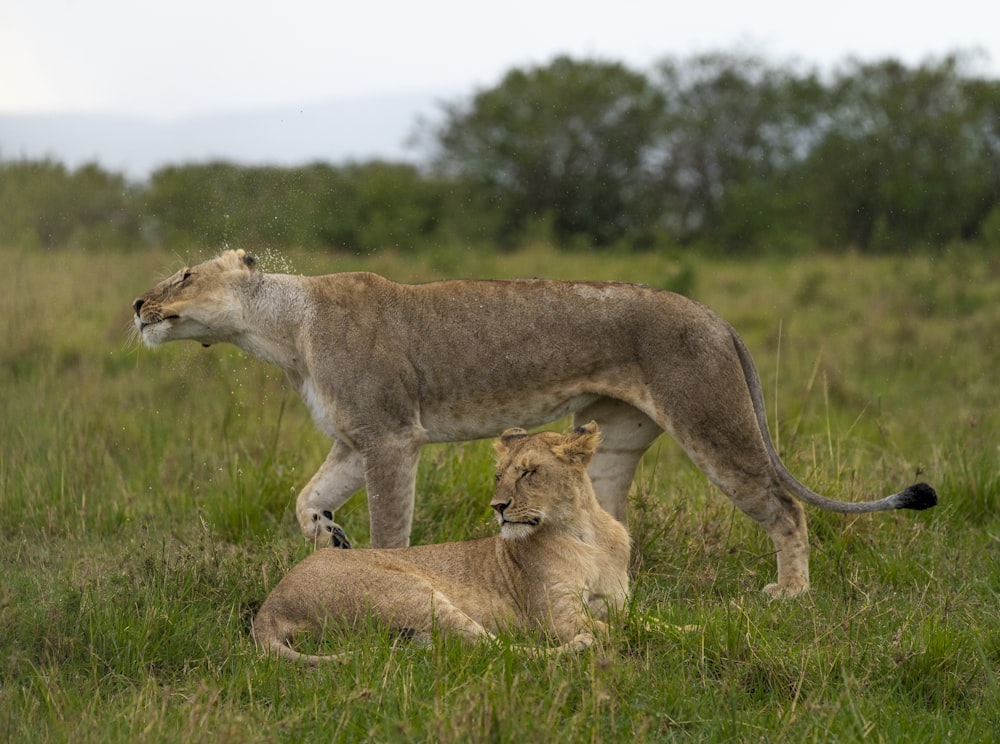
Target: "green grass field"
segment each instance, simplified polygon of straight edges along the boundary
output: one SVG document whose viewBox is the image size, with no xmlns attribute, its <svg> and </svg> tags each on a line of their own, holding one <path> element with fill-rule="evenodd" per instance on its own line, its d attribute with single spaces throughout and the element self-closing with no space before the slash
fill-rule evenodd
<svg viewBox="0 0 1000 744">
<path fill-rule="evenodd" d="M 257 656 L 247 633 L 252 615 L 276 580 L 308 551 L 294 522 L 294 496 L 322 461 L 329 446 L 278 372 L 230 347 L 172 344 L 152 352 L 129 342 L 130 299 L 187 259 L 164 252 L 76 253 L 25 251 L 0 248 L 0 740 L 35 742 L 290 741 L 994 741 L 1000 728 L 1000 385 L 1000 259 L 965 249 L 936 258 L 823 257 L 745 262 L 655 256 L 563 255 L 540 247 L 492 257 L 454 249 L 419 258 L 386 252 L 352 259 L 327 255 L 261 256 L 265 268 L 308 273 L 367 268 L 407 282 L 449 276 L 538 276 L 634 280 L 682 291 L 714 307 L 738 328 L 758 360 L 775 438 L 789 468 L 814 489 L 844 500 L 878 497 L 920 479 L 937 487 L 942 504 L 929 512 L 844 517 L 810 510 L 812 592 L 802 599 L 769 603 L 759 590 L 775 576 L 775 560 L 765 534 L 715 490 L 669 439 L 661 438 L 644 459 L 633 492 L 630 527 L 635 545 L 633 606 L 613 622 L 610 642 L 573 658 L 525 659 L 510 645 L 471 647 L 447 638 L 419 648 L 396 642 L 380 627 L 329 642 L 352 653 L 349 664 L 311 670 Z M 414 543 L 491 535 L 489 442 L 426 447 L 420 475 Z M 357 543 L 367 543 L 367 507 L 360 493 L 337 516 Z"/>
</svg>

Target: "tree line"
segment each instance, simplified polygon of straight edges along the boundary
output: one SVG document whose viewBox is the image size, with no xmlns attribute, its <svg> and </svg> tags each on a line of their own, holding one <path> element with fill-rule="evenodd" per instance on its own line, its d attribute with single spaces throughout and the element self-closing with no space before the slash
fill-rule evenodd
<svg viewBox="0 0 1000 744">
<path fill-rule="evenodd" d="M 443 106 L 439 120 L 417 123 L 414 140 L 425 156 L 419 165 L 378 161 L 340 165 L 316 163 L 299 167 L 250 167 L 221 162 L 167 166 L 139 185 L 93 164 L 72 171 L 53 161 L 0 161 L 0 237 L 47 246 L 113 244 L 125 247 L 151 241 L 204 245 L 289 246 L 360 251 L 392 246 L 411 251 L 445 242 L 508 248 L 539 238 L 561 246 L 634 250 L 690 246 L 738 255 L 763 250 L 801 252 L 815 247 L 880 252 L 940 247 L 959 240 L 1000 246 L 1000 82 L 973 74 L 968 59 L 957 55 L 911 67 L 895 60 L 848 62 L 831 75 L 736 54 L 711 54 L 666 59 L 645 73 L 615 62 L 561 57 L 544 66 L 510 70 L 497 85 Z"/>
</svg>

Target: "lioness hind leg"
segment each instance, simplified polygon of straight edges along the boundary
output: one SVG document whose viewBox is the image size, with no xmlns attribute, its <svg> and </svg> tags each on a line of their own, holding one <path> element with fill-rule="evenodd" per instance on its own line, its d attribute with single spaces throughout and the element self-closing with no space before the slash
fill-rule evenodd
<svg viewBox="0 0 1000 744">
<path fill-rule="evenodd" d="M 472 642 L 494 637 L 492 633 L 456 605 L 443 593 L 426 580 L 401 573 L 390 573 L 379 576 L 383 579 L 379 594 L 370 597 L 371 605 L 377 616 L 404 632 L 406 636 L 421 644 L 429 641 L 432 629 L 436 626 L 444 635 L 456 635 Z"/>
<path fill-rule="evenodd" d="M 699 390 L 683 399 L 662 395 L 661 400 L 670 402 L 657 417 L 709 479 L 724 492 L 739 509 L 752 518 L 767 532 L 776 549 L 778 573 L 777 583 L 767 585 L 764 591 L 773 597 L 798 595 L 808 589 L 808 540 L 805 514 L 801 505 L 780 485 L 763 439 L 742 369 L 735 357 L 699 365 L 685 373 L 699 382 Z"/>
<path fill-rule="evenodd" d="M 574 415 L 574 424 L 580 425 L 591 420 L 596 421 L 602 434 L 602 442 L 594 454 L 588 469 L 588 473 L 601 506 L 620 522 L 626 525 L 627 513 L 627 498 L 639 460 L 650 445 L 664 431 L 654 421 L 641 411 L 621 401 L 609 398 L 601 398 Z"/>
<path fill-rule="evenodd" d="M 764 586 L 764 592 L 773 597 L 788 597 L 800 594 L 808 589 L 809 581 L 808 559 L 809 551 L 806 516 L 803 507 L 781 487 L 760 442 L 759 434 L 756 438 L 757 450 L 724 447 L 720 450 L 706 448 L 704 444 L 684 447 L 709 479 L 727 495 L 736 507 L 756 521 L 766 532 L 774 544 L 777 561 L 778 582 Z M 705 457 L 708 452 L 715 452 L 715 457 Z M 720 437 L 713 444 L 724 441 Z"/>
<path fill-rule="evenodd" d="M 784 491 L 774 478 L 755 479 L 742 475 L 720 478 L 717 472 L 710 475 L 710 479 L 727 494 L 734 505 L 757 522 L 767 533 L 775 547 L 778 577 L 777 582 L 766 585 L 762 591 L 773 597 L 791 597 L 805 592 L 809 585 L 808 555 L 809 551 L 806 516 L 803 507 Z"/>
<path fill-rule="evenodd" d="M 796 596 L 808 590 L 809 584 L 808 557 L 809 553 L 807 523 L 804 508 L 775 482 L 764 488 L 753 498 L 743 498 L 739 495 L 730 497 L 739 508 L 753 518 L 765 529 L 775 546 L 778 578 L 776 583 L 767 584 L 762 591 L 775 598 Z"/>
</svg>

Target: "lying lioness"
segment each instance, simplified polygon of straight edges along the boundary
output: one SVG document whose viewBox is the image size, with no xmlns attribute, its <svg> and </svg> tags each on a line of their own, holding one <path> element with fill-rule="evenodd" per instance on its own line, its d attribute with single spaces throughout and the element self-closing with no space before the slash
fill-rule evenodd
<svg viewBox="0 0 1000 744">
<path fill-rule="evenodd" d="M 933 506 L 937 498 L 931 486 L 919 484 L 874 502 L 844 503 L 825 498 L 800 484 L 779 459 L 769 436 L 761 386 L 751 356 L 731 326 L 709 309 L 677 294 L 638 285 L 611 282 L 513 281 L 453 281 L 414 285 L 398 284 L 368 272 L 309 277 L 263 273 L 252 255 L 228 250 L 219 257 L 176 273 L 133 302 L 136 328 L 148 345 L 191 338 L 205 345 L 228 342 L 284 369 L 318 424 L 335 442 L 325 462 L 297 497 L 296 514 L 306 538 L 341 534 L 333 514 L 359 488 L 367 485 L 372 545 L 395 548 L 409 543 L 418 455 L 424 443 L 484 438 L 513 425 L 538 426 L 573 412 L 576 422 L 597 420 L 605 439 L 592 461 L 589 471 L 602 506 L 624 523 L 628 490 L 641 455 L 666 429 L 714 484 L 767 531 L 776 548 L 779 577 L 764 589 L 774 596 L 798 594 L 808 588 L 808 537 L 804 512 L 796 498 L 826 510 L 856 512 Z"/>
<path fill-rule="evenodd" d="M 592 644 L 595 632 L 604 632 L 608 608 L 621 609 L 627 597 L 630 539 L 624 527 L 599 506 L 586 470 L 601 435 L 594 421 L 564 436 L 549 431 L 529 436 L 522 428 L 505 431 L 495 445 L 498 456 L 495 493 L 492 502 L 501 535 L 478 540 L 393 549 L 320 549 L 295 566 L 266 598 L 253 623 L 253 637 L 260 648 L 286 658 L 317 662 L 338 656 L 303 655 L 288 645 L 301 630 L 319 634 L 327 623 L 346 627 L 364 620 L 369 613 L 400 632 L 426 638 L 433 628 L 477 642 L 503 629 L 539 630 L 561 644 L 548 652 L 579 650 Z"/>
</svg>

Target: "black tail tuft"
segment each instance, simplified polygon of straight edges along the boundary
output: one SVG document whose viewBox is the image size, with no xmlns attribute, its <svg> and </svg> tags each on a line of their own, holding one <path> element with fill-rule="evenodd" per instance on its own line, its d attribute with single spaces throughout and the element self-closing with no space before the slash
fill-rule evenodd
<svg viewBox="0 0 1000 744">
<path fill-rule="evenodd" d="M 917 483 L 907 488 L 899 494 L 899 502 L 897 508 L 903 509 L 922 510 L 930 508 L 936 505 L 938 501 L 937 495 L 934 489 L 928 483 Z"/>
</svg>

